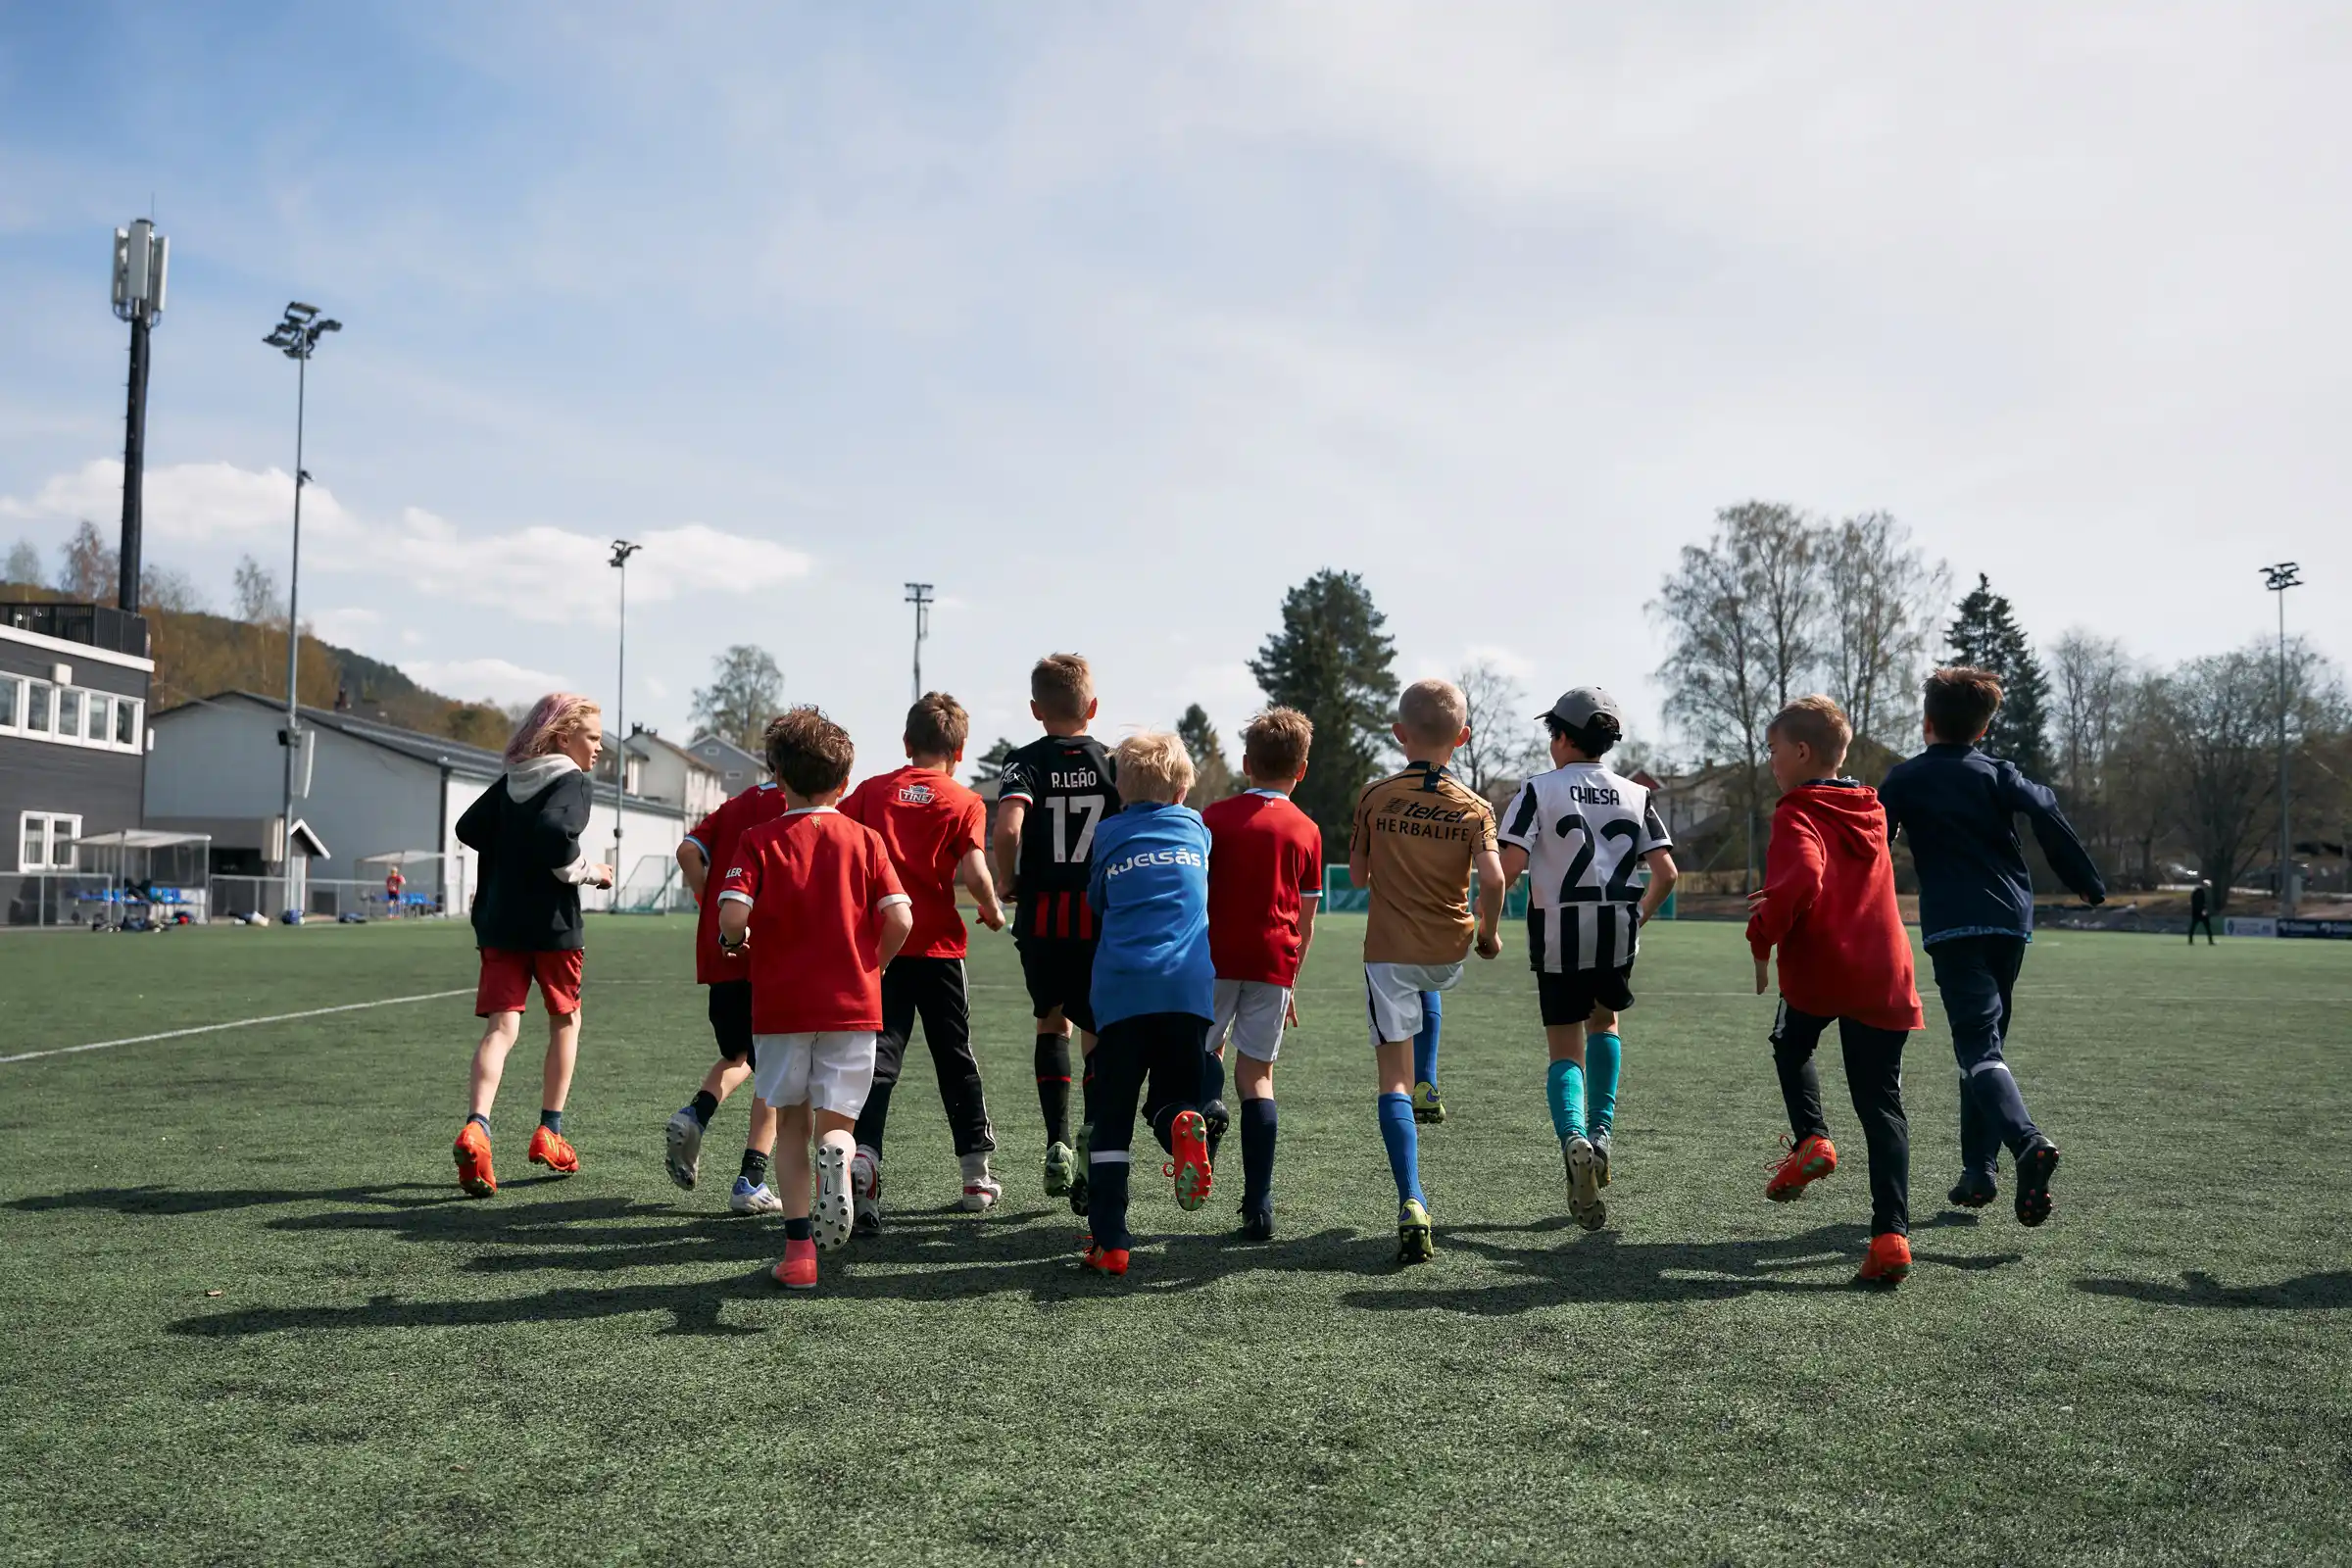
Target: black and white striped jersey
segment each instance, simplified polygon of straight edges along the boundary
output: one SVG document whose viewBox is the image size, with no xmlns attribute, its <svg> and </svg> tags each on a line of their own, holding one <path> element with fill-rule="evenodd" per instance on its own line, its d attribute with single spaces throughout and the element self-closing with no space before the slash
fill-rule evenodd
<svg viewBox="0 0 2352 1568">
<path fill-rule="evenodd" d="M 1672 844 L 1646 789 L 1595 762 L 1575 762 L 1526 781 L 1503 813 L 1498 843 L 1519 848 L 1529 856 L 1529 930 L 1533 967 L 1547 972 L 1622 968 L 1635 960 L 1642 857 Z"/>
</svg>

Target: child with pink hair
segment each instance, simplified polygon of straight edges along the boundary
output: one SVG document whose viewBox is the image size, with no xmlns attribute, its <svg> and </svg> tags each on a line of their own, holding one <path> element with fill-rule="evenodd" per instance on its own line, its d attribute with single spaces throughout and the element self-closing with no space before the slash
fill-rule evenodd
<svg viewBox="0 0 2352 1568">
<path fill-rule="evenodd" d="M 602 748 L 601 710 L 589 697 L 558 692 L 541 698 L 518 726 L 505 753 L 507 771 L 460 817 L 457 839 L 479 854 L 479 879 L 471 916 L 480 956 L 475 1013 L 488 1021 L 472 1060 L 470 1113 L 453 1147 L 460 1187 L 474 1197 L 495 1195 L 489 1117 L 508 1054 L 515 1043 L 534 979 L 550 1019 L 540 1124 L 529 1145 L 528 1159 L 564 1176 L 577 1171 L 578 1155 L 562 1134 L 563 1113 L 577 1054 L 584 939 L 579 888 L 612 886 L 612 867 L 589 860 L 579 846 L 592 804 L 591 770 Z"/>
</svg>

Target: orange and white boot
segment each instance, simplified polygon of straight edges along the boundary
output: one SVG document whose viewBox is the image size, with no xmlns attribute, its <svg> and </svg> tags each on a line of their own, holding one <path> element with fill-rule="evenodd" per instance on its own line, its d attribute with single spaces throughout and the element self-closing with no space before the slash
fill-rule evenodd
<svg viewBox="0 0 2352 1568">
<path fill-rule="evenodd" d="M 1911 1270 L 1912 1258 L 1906 1235 L 1897 1233 L 1883 1233 L 1873 1237 L 1865 1257 L 1856 1276 L 1856 1283 L 1887 1289 L 1898 1286 Z"/>
<path fill-rule="evenodd" d="M 547 1166 L 555 1174 L 567 1176 L 579 1170 L 579 1159 L 573 1147 L 561 1135 L 543 1125 L 534 1131 L 526 1155 L 531 1163 Z"/>
<path fill-rule="evenodd" d="M 1765 1192 L 1766 1199 L 1778 1202 L 1788 1202 L 1799 1197 L 1806 1186 L 1833 1173 L 1838 1162 L 1836 1150 L 1828 1138 L 1817 1135 L 1809 1135 L 1789 1149 L 1775 1165 Z"/>
<path fill-rule="evenodd" d="M 470 1196 L 480 1198 L 494 1196 L 497 1190 L 489 1136 L 481 1123 L 469 1119 L 462 1129 L 453 1147 L 459 1186 Z"/>
</svg>

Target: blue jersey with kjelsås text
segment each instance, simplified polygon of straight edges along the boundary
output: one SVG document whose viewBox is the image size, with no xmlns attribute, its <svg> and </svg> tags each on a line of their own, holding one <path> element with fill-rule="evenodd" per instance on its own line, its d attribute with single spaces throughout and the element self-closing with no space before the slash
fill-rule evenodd
<svg viewBox="0 0 2352 1568">
<path fill-rule="evenodd" d="M 1212 1017 L 1215 974 L 1208 942 L 1207 875 L 1210 836 L 1200 814 L 1182 806 L 1135 803 L 1103 821 L 1095 837 L 1087 897 L 1101 923 L 1091 994 L 1098 1028 L 1143 1014 L 1172 1012 Z"/>
</svg>

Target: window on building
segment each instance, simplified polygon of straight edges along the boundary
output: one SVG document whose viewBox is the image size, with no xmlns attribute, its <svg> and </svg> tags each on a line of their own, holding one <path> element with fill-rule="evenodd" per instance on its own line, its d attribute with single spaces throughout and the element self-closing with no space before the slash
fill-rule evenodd
<svg viewBox="0 0 2352 1568">
<path fill-rule="evenodd" d="M 114 740 L 118 746 L 134 749 L 138 743 L 138 703 L 125 699 L 117 701 L 115 709 Z"/>
<path fill-rule="evenodd" d="M 81 738 L 83 693 L 74 688 L 58 688 L 57 693 L 57 720 L 54 732 L 62 739 L 77 740 Z"/>
<path fill-rule="evenodd" d="M 12 677 L 0 675 L 0 729 L 14 729 L 19 727 L 23 710 L 22 682 Z"/>
<path fill-rule="evenodd" d="M 113 700 L 108 695 L 94 692 L 81 694 L 86 705 L 84 737 L 92 743 L 105 744 L 111 740 Z"/>
<path fill-rule="evenodd" d="M 73 841 L 80 836 L 82 818 L 76 815 L 28 811 L 21 814 L 19 869 L 24 872 L 76 869 L 77 853 Z"/>
<path fill-rule="evenodd" d="M 28 695 L 24 727 L 27 731 L 45 735 L 52 731 L 51 719 L 53 689 L 47 682 L 32 681 L 27 683 Z"/>
</svg>

